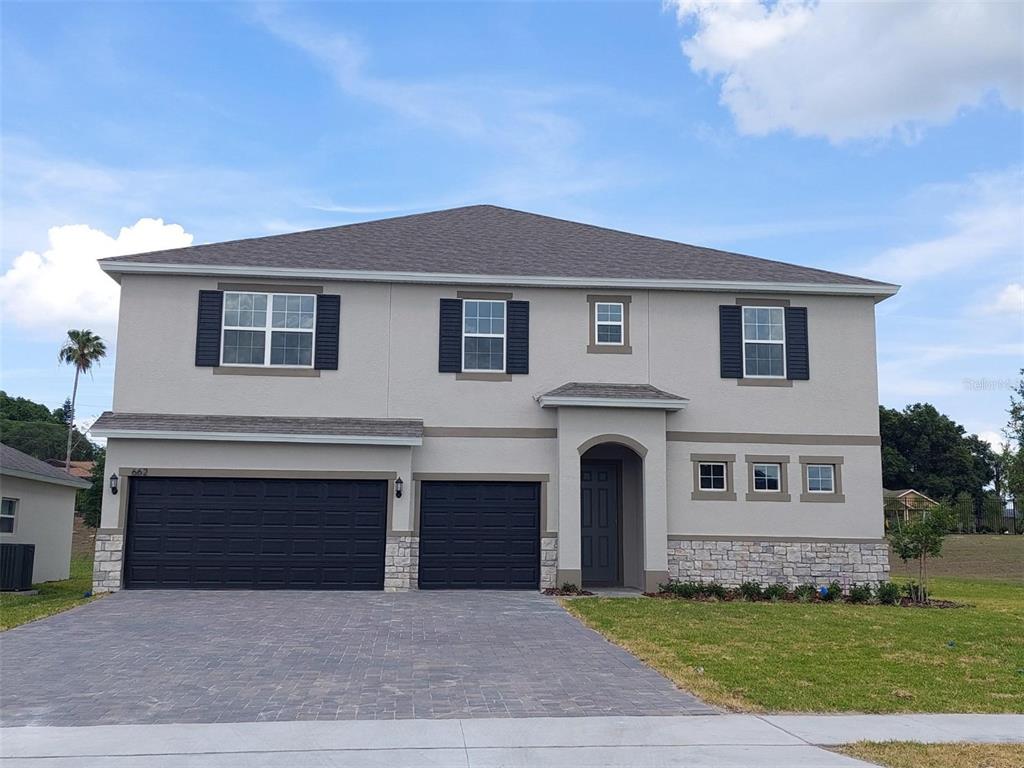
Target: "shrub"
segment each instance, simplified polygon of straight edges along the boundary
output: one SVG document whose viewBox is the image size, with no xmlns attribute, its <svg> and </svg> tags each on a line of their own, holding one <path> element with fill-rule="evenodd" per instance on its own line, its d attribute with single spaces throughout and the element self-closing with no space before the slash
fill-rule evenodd
<svg viewBox="0 0 1024 768">
<path fill-rule="evenodd" d="M 692 599 L 700 596 L 702 590 L 702 586 L 699 582 L 689 581 L 682 582 L 678 581 L 673 581 L 659 586 L 663 592 L 679 597 L 687 599 Z"/>
<path fill-rule="evenodd" d="M 813 600 L 817 592 L 816 588 L 812 585 L 808 584 L 803 584 L 794 588 L 793 593 L 796 599 L 800 602 L 806 603 Z"/>
<path fill-rule="evenodd" d="M 712 581 L 703 585 L 703 591 L 706 596 L 718 599 L 725 599 L 728 595 L 729 590 L 722 585 L 714 581 Z"/>
<path fill-rule="evenodd" d="M 763 599 L 764 593 L 761 584 L 755 581 L 745 581 L 740 586 L 738 590 L 741 597 L 746 600 L 755 601 Z"/>
<path fill-rule="evenodd" d="M 822 587 L 819 592 L 821 599 L 827 602 L 834 602 L 840 600 L 842 597 L 843 592 L 842 585 L 837 581 L 833 580 L 827 587 Z"/>
<path fill-rule="evenodd" d="M 871 585 L 867 584 L 860 585 L 856 584 L 851 584 L 849 591 L 849 598 L 852 603 L 866 603 L 871 600 L 873 593 Z"/>
<path fill-rule="evenodd" d="M 880 582 L 876 590 L 876 596 L 879 602 L 883 604 L 894 605 L 898 603 L 901 591 L 899 585 L 892 582 Z"/>
<path fill-rule="evenodd" d="M 785 599 L 788 595 L 789 591 L 785 584 L 773 584 L 765 587 L 763 591 L 764 598 L 773 601 L 777 601 Z"/>
<path fill-rule="evenodd" d="M 562 592 L 566 594 L 577 594 L 581 592 L 580 586 L 570 582 L 564 582 L 561 587 Z"/>
</svg>

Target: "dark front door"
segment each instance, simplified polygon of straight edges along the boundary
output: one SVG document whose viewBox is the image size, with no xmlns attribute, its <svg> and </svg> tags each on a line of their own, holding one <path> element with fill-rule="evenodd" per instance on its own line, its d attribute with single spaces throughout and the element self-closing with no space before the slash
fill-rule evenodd
<svg viewBox="0 0 1024 768">
<path fill-rule="evenodd" d="M 583 586 L 615 586 L 621 584 L 619 548 L 620 508 L 619 468 L 618 462 L 598 461 L 584 461 L 581 466 L 581 561 Z"/>
<path fill-rule="evenodd" d="M 140 477 L 130 479 L 124 585 L 130 588 L 353 589 L 383 589 L 387 503 L 387 481 L 235 478 Z"/>
<path fill-rule="evenodd" d="M 540 538 L 540 484 L 517 482 L 450 482 L 422 481 L 420 489 L 420 525 L 419 588 L 424 589 L 537 589 L 539 585 Z"/>
</svg>

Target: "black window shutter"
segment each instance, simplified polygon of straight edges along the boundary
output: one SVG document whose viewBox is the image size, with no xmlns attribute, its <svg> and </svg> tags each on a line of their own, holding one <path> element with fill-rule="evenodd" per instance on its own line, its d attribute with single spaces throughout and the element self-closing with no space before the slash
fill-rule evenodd
<svg viewBox="0 0 1024 768">
<path fill-rule="evenodd" d="M 786 307 L 785 312 L 786 361 L 787 380 L 809 380 L 809 356 L 807 311 L 806 307 Z"/>
<path fill-rule="evenodd" d="M 198 298 L 197 331 L 196 337 L 195 366 L 215 367 L 220 365 L 223 298 L 223 292 L 211 290 L 200 290 Z"/>
<path fill-rule="evenodd" d="M 439 340 L 439 372 L 462 372 L 462 299 L 441 298 L 440 303 Z"/>
<path fill-rule="evenodd" d="M 742 306 L 734 305 L 720 305 L 720 378 L 743 378 Z"/>
<path fill-rule="evenodd" d="M 340 295 L 317 295 L 316 306 L 314 368 L 318 370 L 337 370 L 339 366 Z"/>
<path fill-rule="evenodd" d="M 506 305 L 507 309 L 507 333 L 506 372 L 510 374 L 529 374 L 529 302 L 508 300 Z"/>
</svg>

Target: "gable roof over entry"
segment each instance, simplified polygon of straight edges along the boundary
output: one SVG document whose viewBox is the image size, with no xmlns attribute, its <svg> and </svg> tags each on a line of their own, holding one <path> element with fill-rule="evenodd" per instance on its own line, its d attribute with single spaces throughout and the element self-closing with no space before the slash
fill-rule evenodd
<svg viewBox="0 0 1024 768">
<path fill-rule="evenodd" d="M 320 279 L 346 279 L 405 282 L 647 288 L 709 290 L 773 290 L 810 293 L 843 293 L 883 298 L 897 292 L 898 286 L 843 274 L 609 229 L 490 205 L 478 205 L 315 230 L 101 259 L 100 266 L 116 279 L 124 273 L 239 275 Z"/>
</svg>

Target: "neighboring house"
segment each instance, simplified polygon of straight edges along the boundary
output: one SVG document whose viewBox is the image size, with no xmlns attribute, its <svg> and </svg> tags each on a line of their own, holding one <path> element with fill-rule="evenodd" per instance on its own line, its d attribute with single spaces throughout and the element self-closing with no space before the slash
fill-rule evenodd
<svg viewBox="0 0 1024 768">
<path fill-rule="evenodd" d="M 48 464 L 8 446 L 0 444 L 0 542 L 35 544 L 32 583 L 65 579 L 69 577 L 73 524 L 76 492 L 90 484 Z"/>
<path fill-rule="evenodd" d="M 652 589 L 669 578 L 778 581 L 877 581 L 889 573 L 878 492 L 881 486 L 874 305 L 898 290 L 894 285 L 494 207 L 477 206 L 312 231 L 103 259 L 100 267 L 122 285 L 114 405 L 90 430 L 107 441 L 107 484 L 97 545 L 96 587 L 384 588 L 533 588 L 568 582 Z"/>
<path fill-rule="evenodd" d="M 90 480 L 96 462 L 88 460 L 71 460 L 68 471 L 72 476 L 86 480 Z M 53 458 L 45 461 L 52 466 L 63 469 L 66 462 L 62 459 Z"/>
<path fill-rule="evenodd" d="M 914 489 L 901 489 L 895 490 L 883 489 L 883 502 L 887 519 L 893 519 L 898 518 L 908 522 L 914 512 L 921 511 L 937 506 L 938 502 Z"/>
</svg>

